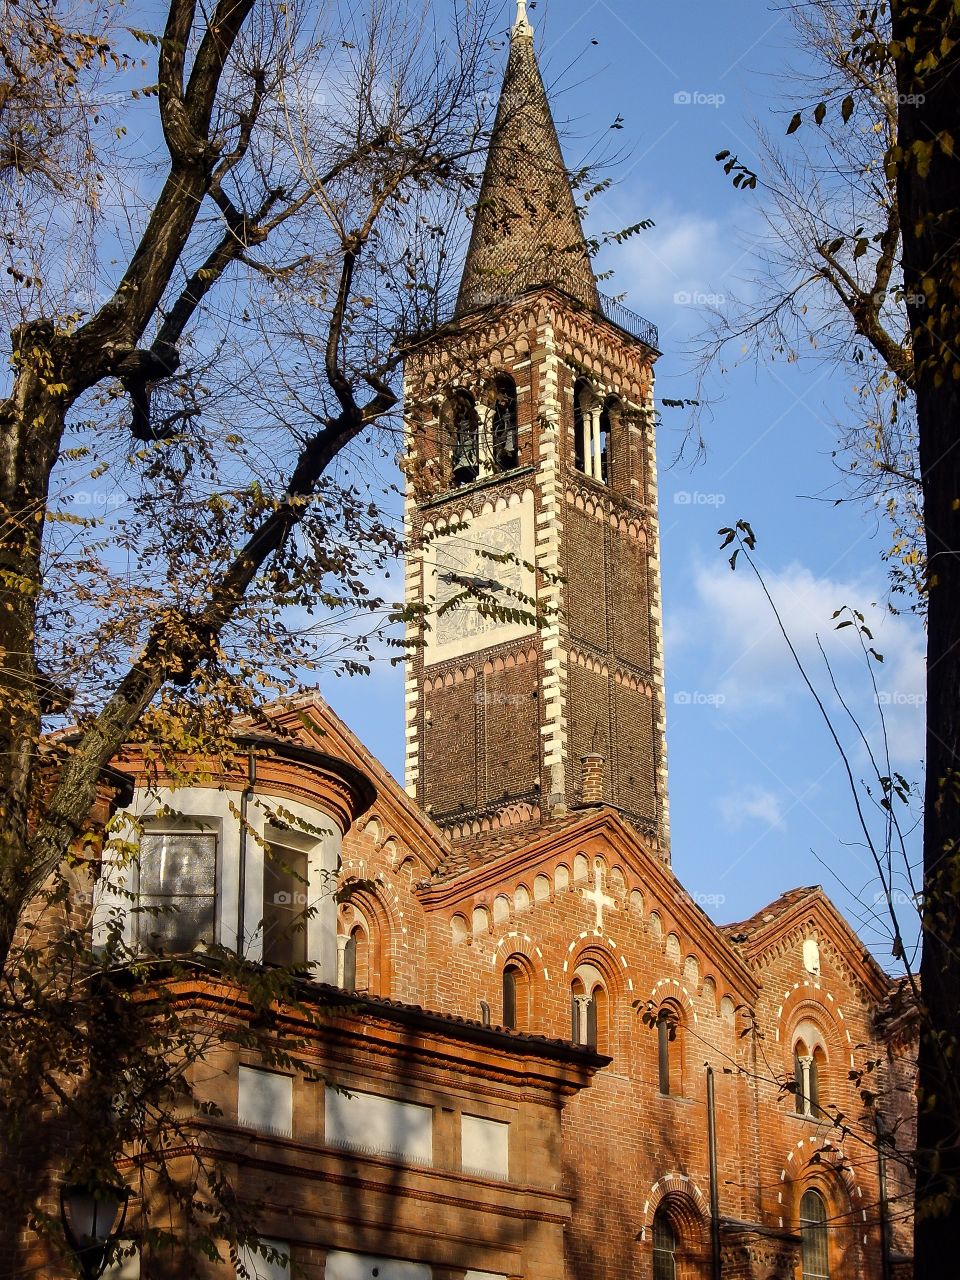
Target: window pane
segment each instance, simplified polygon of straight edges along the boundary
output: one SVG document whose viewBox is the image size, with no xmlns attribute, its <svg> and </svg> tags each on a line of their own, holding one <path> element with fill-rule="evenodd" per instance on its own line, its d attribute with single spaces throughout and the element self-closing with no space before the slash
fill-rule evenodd
<svg viewBox="0 0 960 1280">
<path fill-rule="evenodd" d="M 516 971 L 511 967 L 506 967 L 503 973 L 503 1025 L 508 1028 L 513 1028 L 517 1027 L 516 1012 Z"/>
<path fill-rule="evenodd" d="M 308 854 L 304 851 L 271 844 L 264 862 L 263 943 L 263 958 L 266 963 L 288 966 L 306 963 L 307 954 Z"/>
<path fill-rule="evenodd" d="M 172 832 L 147 831 L 141 836 L 139 858 L 139 885 L 138 906 L 146 908 L 166 908 L 161 911 L 142 910 L 136 914 L 136 932 L 140 943 L 150 948 L 171 953 L 192 951 L 198 944 L 214 942 L 216 925 L 215 897 L 217 837 L 211 832 L 185 830 Z"/>
<path fill-rule="evenodd" d="M 654 1218 L 653 1227 L 653 1272 L 654 1280 L 676 1280 L 676 1267 L 675 1254 L 677 1246 L 677 1237 L 672 1225 L 664 1212 L 658 1211 Z"/>
<path fill-rule="evenodd" d="M 216 837 L 213 833 L 185 832 L 144 832 L 140 844 L 140 890 L 142 894 L 187 896 L 214 893 Z"/>
<path fill-rule="evenodd" d="M 597 1049 L 598 1045 L 598 1038 L 597 1001 L 595 996 L 591 996 L 586 1005 L 587 1022 L 586 1037 L 586 1044 L 593 1049 Z"/>
<path fill-rule="evenodd" d="M 667 1015 L 661 1014 L 657 1022 L 658 1045 L 658 1067 L 659 1089 L 660 1093 L 666 1095 L 670 1094 L 670 1043 L 669 1039 L 670 1027 Z"/>
<path fill-rule="evenodd" d="M 800 1227 L 802 1250 L 802 1272 L 803 1280 L 829 1280 L 828 1228 L 826 1218 L 826 1208 L 822 1198 L 816 1191 L 810 1190 L 803 1194 L 800 1207 Z"/>
<path fill-rule="evenodd" d="M 213 943 L 215 927 L 215 900 L 213 896 L 184 898 L 171 894 L 167 895 L 141 895 L 139 905 L 145 909 L 138 913 L 138 936 L 141 943 L 154 950 L 162 949 L 168 953 L 192 951 L 199 943 Z M 156 912 L 149 908 L 162 908 Z"/>
<path fill-rule="evenodd" d="M 343 952 L 343 986 L 345 990 L 352 991 L 356 990 L 357 982 L 356 976 L 357 972 L 357 940 L 355 935 L 351 935 L 346 941 Z"/>
</svg>

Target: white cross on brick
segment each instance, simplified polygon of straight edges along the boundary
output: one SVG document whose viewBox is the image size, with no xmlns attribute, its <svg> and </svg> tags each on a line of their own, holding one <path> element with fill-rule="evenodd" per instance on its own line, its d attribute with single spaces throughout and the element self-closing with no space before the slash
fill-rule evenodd
<svg viewBox="0 0 960 1280">
<path fill-rule="evenodd" d="M 613 908 L 616 904 L 616 899 L 603 892 L 603 873 L 599 864 L 595 864 L 594 888 L 589 890 L 580 890 L 583 898 L 594 903 L 596 914 L 596 929 L 602 932 L 603 924 L 603 912 L 605 908 Z"/>
</svg>

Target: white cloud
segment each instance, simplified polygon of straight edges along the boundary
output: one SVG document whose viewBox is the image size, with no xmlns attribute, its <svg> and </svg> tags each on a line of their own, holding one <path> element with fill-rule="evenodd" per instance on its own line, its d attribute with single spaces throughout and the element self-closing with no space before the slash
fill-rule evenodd
<svg viewBox="0 0 960 1280">
<path fill-rule="evenodd" d="M 772 828 L 779 828 L 783 826 L 783 813 L 781 799 L 772 791 L 756 786 L 752 786 L 736 793 L 720 797 L 719 804 L 721 815 L 726 826 L 732 830 L 738 830 L 749 822 L 757 822 Z"/>
<path fill-rule="evenodd" d="M 702 329 L 706 310 L 723 307 L 733 294 L 741 295 L 749 286 L 742 277 L 746 274 L 744 264 L 754 240 L 751 215 L 738 208 L 736 221 L 695 211 L 639 184 L 632 186 L 617 187 L 590 206 L 589 230 L 596 235 L 633 224 L 642 218 L 652 219 L 654 225 L 604 252 L 599 267 L 613 267 L 616 273 L 607 288 L 614 293 L 626 292 L 629 306 L 656 318 L 662 327 L 692 332 Z"/>
<path fill-rule="evenodd" d="M 764 579 L 788 635 L 815 686 L 845 736 L 853 728 L 830 684 L 830 674 L 818 649 L 819 638 L 843 698 L 854 712 L 877 751 L 881 745 L 881 709 L 895 757 L 912 777 L 923 754 L 924 718 L 925 641 L 917 619 L 894 615 L 874 602 L 883 599 L 883 584 L 869 577 L 847 579 L 818 576 L 797 561 L 779 570 L 763 568 Z M 724 714 L 744 716 L 778 712 L 786 725 L 815 709 L 771 608 L 749 566 L 742 562 L 733 574 L 724 561 L 711 568 L 697 563 L 691 576 L 691 597 L 667 622 L 675 654 L 684 666 L 694 660 L 698 674 L 698 687 L 720 696 Z M 853 626 L 838 631 L 834 611 L 846 605 L 860 609 L 874 638 L 865 642 L 883 656 L 883 663 L 865 659 Z M 878 686 L 876 695 L 871 684 L 871 670 Z"/>
</svg>

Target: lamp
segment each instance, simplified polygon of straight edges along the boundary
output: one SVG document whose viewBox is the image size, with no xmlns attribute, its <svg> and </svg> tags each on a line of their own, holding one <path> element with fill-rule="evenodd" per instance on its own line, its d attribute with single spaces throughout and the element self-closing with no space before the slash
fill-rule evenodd
<svg viewBox="0 0 960 1280">
<path fill-rule="evenodd" d="M 66 1239 L 76 1257 L 83 1280 L 99 1280 L 103 1272 L 109 1249 L 122 1230 L 126 1215 L 129 1192 L 126 1187 L 105 1185 L 91 1186 L 76 1184 L 60 1187 L 60 1213 Z"/>
</svg>

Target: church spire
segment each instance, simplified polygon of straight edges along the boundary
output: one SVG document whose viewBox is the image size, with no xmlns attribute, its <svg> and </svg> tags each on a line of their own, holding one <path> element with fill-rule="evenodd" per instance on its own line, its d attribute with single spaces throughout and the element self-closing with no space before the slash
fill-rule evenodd
<svg viewBox="0 0 960 1280">
<path fill-rule="evenodd" d="M 532 36 L 533 29 L 528 19 L 526 11 L 526 6 L 527 0 L 517 0 L 517 14 L 515 23 L 512 32 L 512 37 L 515 38 L 519 35 L 528 36 Z"/>
<path fill-rule="evenodd" d="M 562 290 L 593 311 L 599 308 L 599 296 L 561 149 L 533 47 L 533 29 L 526 14 L 526 0 L 518 0 L 516 20 L 511 32 L 510 50 L 456 308 L 459 314 L 512 297 L 537 286 L 552 286 Z"/>
</svg>

